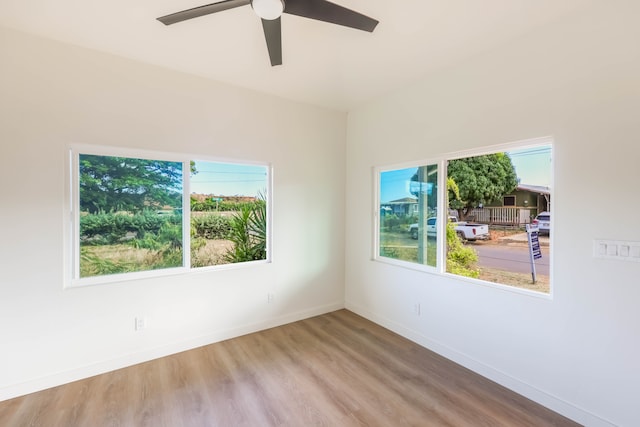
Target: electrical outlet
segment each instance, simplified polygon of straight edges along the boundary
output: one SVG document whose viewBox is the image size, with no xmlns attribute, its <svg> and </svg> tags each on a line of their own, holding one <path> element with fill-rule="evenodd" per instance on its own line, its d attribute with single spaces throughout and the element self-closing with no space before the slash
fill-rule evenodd
<svg viewBox="0 0 640 427">
<path fill-rule="evenodd" d="M 140 317 L 140 316 L 135 318 L 135 329 L 136 331 L 140 331 L 146 328 L 146 322 L 147 324 L 145 317 Z"/>
<path fill-rule="evenodd" d="M 275 296 L 273 293 L 268 293 L 267 296 L 267 303 L 270 304 L 274 302 Z"/>
</svg>

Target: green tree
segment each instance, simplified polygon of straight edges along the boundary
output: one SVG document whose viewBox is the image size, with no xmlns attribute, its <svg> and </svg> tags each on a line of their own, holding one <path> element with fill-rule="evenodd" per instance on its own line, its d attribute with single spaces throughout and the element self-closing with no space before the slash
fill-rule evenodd
<svg viewBox="0 0 640 427">
<path fill-rule="evenodd" d="M 515 189 L 517 185 L 517 175 L 510 158 L 506 153 L 501 152 L 492 154 L 452 160 L 448 162 L 448 178 L 453 180 L 459 190 L 457 196 L 452 190 L 453 186 L 449 185 L 449 207 L 458 210 L 459 218 L 465 218 L 471 210 L 482 204 L 488 204 L 501 198 Z"/>
<path fill-rule="evenodd" d="M 459 203 L 461 200 L 460 191 L 458 186 L 454 179 L 448 176 L 447 181 L 447 189 L 449 204 L 450 208 L 454 203 Z"/>
<path fill-rule="evenodd" d="M 181 206 L 182 192 L 182 180 L 183 170 L 181 162 L 176 162 L 96 155 L 80 155 L 79 172 L 80 210 L 92 213 L 126 211 L 135 212 L 167 206 L 177 208 Z M 190 172 L 196 173 L 193 163 Z"/>
</svg>

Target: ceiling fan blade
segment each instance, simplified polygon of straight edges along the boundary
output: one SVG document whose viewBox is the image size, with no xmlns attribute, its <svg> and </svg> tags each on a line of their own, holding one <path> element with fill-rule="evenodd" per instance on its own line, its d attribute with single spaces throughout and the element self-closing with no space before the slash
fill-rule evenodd
<svg viewBox="0 0 640 427">
<path fill-rule="evenodd" d="M 268 20 L 262 19 L 262 24 L 272 66 L 282 65 L 282 53 L 281 30 L 281 18 L 279 17 L 274 20 Z"/>
<path fill-rule="evenodd" d="M 366 16 L 354 11 L 335 4 L 325 0 L 286 0 L 284 12 L 290 14 L 331 23 L 370 32 L 374 30 L 379 21 Z"/>
<path fill-rule="evenodd" d="M 219 2 L 197 7 L 191 9 L 185 10 L 157 18 L 158 20 L 166 25 L 170 25 L 175 23 L 210 14 L 246 5 L 250 4 L 250 0 L 226 0 Z"/>
</svg>

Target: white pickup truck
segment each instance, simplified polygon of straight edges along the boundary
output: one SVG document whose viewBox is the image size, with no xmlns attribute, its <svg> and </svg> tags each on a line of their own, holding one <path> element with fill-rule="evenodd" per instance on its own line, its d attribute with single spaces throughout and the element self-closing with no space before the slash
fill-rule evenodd
<svg viewBox="0 0 640 427">
<path fill-rule="evenodd" d="M 490 238 L 489 230 L 489 226 L 484 224 L 477 224 L 465 222 L 459 222 L 455 216 L 450 216 L 448 221 L 454 223 L 454 227 L 457 234 L 462 240 L 467 240 L 471 241 L 480 240 L 486 240 Z M 427 218 L 426 224 L 427 236 L 435 236 L 437 232 L 436 217 Z M 413 239 L 418 239 L 419 228 L 417 223 L 409 225 L 409 232 Z"/>
</svg>

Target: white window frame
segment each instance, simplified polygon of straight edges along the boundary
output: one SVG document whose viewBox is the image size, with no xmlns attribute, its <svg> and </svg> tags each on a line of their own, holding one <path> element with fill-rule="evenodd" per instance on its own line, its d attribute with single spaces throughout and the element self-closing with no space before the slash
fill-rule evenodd
<svg viewBox="0 0 640 427">
<path fill-rule="evenodd" d="M 380 255 L 380 209 L 381 201 L 380 196 L 381 192 L 380 183 L 380 178 L 382 173 L 401 169 L 416 168 L 434 165 L 438 167 L 438 179 L 437 205 L 441 206 L 443 201 L 440 189 L 447 181 L 443 179 L 442 170 L 443 162 L 441 158 L 437 159 L 433 158 L 419 161 L 376 167 L 373 170 L 374 183 L 373 236 L 374 247 L 372 253 L 372 259 L 381 262 L 415 270 L 433 273 L 440 273 L 442 270 L 444 252 L 441 251 L 441 246 L 440 242 L 444 235 L 442 234 L 445 230 L 441 220 L 438 223 L 438 228 L 436 236 L 436 267 L 432 266 L 383 256 Z M 437 215 L 440 219 L 440 208 L 438 208 Z"/>
<path fill-rule="evenodd" d="M 272 263 L 272 167 L 270 163 L 197 155 L 115 147 L 74 144 L 68 147 L 67 165 L 65 178 L 68 185 L 65 194 L 65 220 L 64 271 L 64 288 L 71 288 L 166 276 L 196 272 L 244 268 L 250 265 Z M 183 166 L 182 189 L 182 223 L 183 265 L 178 267 L 86 277 L 80 278 L 80 233 L 79 226 L 80 220 L 79 197 L 79 155 L 97 155 L 177 162 L 181 162 Z M 191 268 L 191 247 L 190 224 L 191 217 L 190 202 L 190 186 L 189 173 L 192 161 L 216 162 L 230 164 L 264 166 L 267 172 L 266 183 L 266 202 L 267 226 L 266 259 L 236 263 Z"/>
<path fill-rule="evenodd" d="M 550 188 L 554 188 L 555 171 L 553 162 L 555 142 L 552 136 L 548 136 L 477 148 L 449 153 L 440 156 L 422 160 L 382 166 L 373 167 L 374 196 L 373 201 L 373 242 L 372 261 L 385 263 L 408 269 L 420 271 L 492 288 L 548 299 L 553 299 L 554 280 L 553 275 L 554 268 L 553 240 L 555 233 L 550 232 L 550 285 L 549 294 L 516 287 L 511 285 L 491 282 L 446 272 L 446 221 L 438 221 L 438 227 L 436 243 L 437 247 L 437 258 L 435 267 L 386 257 L 379 255 L 380 241 L 380 178 L 382 172 L 434 164 L 438 166 L 437 218 L 448 218 L 448 206 L 444 202 L 447 196 L 446 178 L 448 174 L 447 167 L 448 161 L 458 159 L 543 146 L 551 146 L 552 153 L 551 178 Z M 555 217 L 553 210 L 556 203 L 551 203 L 551 217 Z"/>
</svg>

